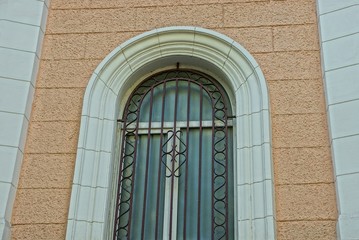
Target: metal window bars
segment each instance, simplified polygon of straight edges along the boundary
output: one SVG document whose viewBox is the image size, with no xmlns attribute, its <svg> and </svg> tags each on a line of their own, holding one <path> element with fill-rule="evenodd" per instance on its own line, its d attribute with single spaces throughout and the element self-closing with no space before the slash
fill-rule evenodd
<svg viewBox="0 0 359 240">
<path fill-rule="evenodd" d="M 222 88 L 214 79 L 207 75 L 196 71 L 176 69 L 159 73 L 150 77 L 141 83 L 133 92 L 127 102 L 124 113 L 123 120 L 120 166 L 116 207 L 114 239 L 230 239 L 233 234 L 233 188 L 230 138 L 231 130 L 230 109 L 227 96 Z"/>
</svg>

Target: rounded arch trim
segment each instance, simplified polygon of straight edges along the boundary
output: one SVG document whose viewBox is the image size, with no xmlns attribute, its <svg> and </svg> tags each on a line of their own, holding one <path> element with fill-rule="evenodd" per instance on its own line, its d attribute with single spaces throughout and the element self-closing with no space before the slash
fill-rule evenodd
<svg viewBox="0 0 359 240">
<path fill-rule="evenodd" d="M 211 30 L 195 27 L 166 27 L 143 33 L 125 42 L 112 51 L 98 66 L 92 75 L 85 93 L 82 113 L 74 177 L 71 196 L 66 239 L 107 239 L 109 231 L 113 224 L 108 216 L 111 205 L 111 193 L 114 189 L 112 182 L 116 180 L 114 168 L 118 151 L 116 144 L 118 136 L 117 131 L 117 119 L 121 111 L 121 102 L 137 80 L 161 68 L 171 67 L 177 59 L 181 59 L 181 64 L 193 67 L 220 77 L 231 94 L 235 105 L 233 109 L 235 116 L 235 156 L 237 160 L 235 165 L 236 179 L 235 188 L 237 205 L 236 212 L 236 239 L 275 239 L 275 220 L 272 160 L 271 153 L 271 134 L 269 100 L 268 91 L 265 79 L 257 62 L 242 46 L 227 36 Z"/>
</svg>

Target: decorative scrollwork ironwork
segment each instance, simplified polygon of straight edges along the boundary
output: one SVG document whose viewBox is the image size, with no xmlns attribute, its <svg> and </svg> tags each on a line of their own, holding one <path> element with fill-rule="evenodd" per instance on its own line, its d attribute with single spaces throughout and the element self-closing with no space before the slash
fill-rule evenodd
<svg viewBox="0 0 359 240">
<path fill-rule="evenodd" d="M 154 75 L 147 79 L 138 86 L 131 95 L 127 102 L 124 113 L 123 121 L 121 153 L 120 166 L 120 175 L 118 185 L 118 194 L 116 206 L 116 214 L 114 239 L 126 239 L 130 238 L 131 230 L 131 215 L 133 210 L 134 188 L 136 177 L 136 164 L 139 145 L 139 130 L 141 114 L 141 107 L 145 98 L 150 91 L 152 95 L 155 88 L 161 85 L 165 86 L 171 82 L 176 82 L 176 93 L 177 95 L 178 82 L 187 82 L 189 88 L 191 84 L 198 86 L 202 95 L 202 91 L 209 97 L 212 107 L 212 127 L 212 147 L 211 151 L 212 179 L 212 239 L 228 239 L 228 233 L 229 229 L 228 222 L 228 164 L 228 118 L 229 114 L 227 98 L 222 88 L 217 82 L 207 75 L 195 71 L 183 70 L 171 70 Z M 162 116 L 161 131 L 161 149 L 160 160 L 167 170 L 165 176 L 167 178 L 175 177 L 180 178 L 187 161 L 191 161 L 186 153 L 191 146 L 181 137 L 182 133 L 182 129 L 177 129 L 163 130 L 163 117 Z M 199 119 L 201 130 L 202 128 L 202 119 Z M 147 129 L 149 137 L 151 134 L 151 129 Z M 169 167 L 167 160 L 169 157 L 171 159 Z M 187 131 L 189 128 L 189 123 L 187 118 Z M 156 237 L 159 234 L 156 226 Z M 158 219 L 156 219 L 156 225 L 158 224 Z"/>
</svg>

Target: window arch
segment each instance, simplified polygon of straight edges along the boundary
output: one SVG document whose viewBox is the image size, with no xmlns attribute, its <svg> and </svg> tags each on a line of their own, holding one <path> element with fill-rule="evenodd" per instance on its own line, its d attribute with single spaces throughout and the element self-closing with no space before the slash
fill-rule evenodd
<svg viewBox="0 0 359 240">
<path fill-rule="evenodd" d="M 122 110 L 137 79 L 143 79 L 160 70 L 170 69 L 179 61 L 184 68 L 196 69 L 220 80 L 232 103 L 234 131 L 233 163 L 234 185 L 234 239 L 275 239 L 275 227 L 272 166 L 269 108 L 269 102 L 265 80 L 258 65 L 248 52 L 236 42 L 221 34 L 206 29 L 191 27 L 169 27 L 146 32 L 122 44 L 103 60 L 93 74 L 85 93 L 77 155 L 67 228 L 67 239 L 111 239 L 114 231 L 113 223 L 114 217 L 111 213 L 115 207 L 116 182 L 119 175 L 118 169 L 119 145 L 121 134 L 117 134 L 117 118 L 123 114 Z"/>
</svg>

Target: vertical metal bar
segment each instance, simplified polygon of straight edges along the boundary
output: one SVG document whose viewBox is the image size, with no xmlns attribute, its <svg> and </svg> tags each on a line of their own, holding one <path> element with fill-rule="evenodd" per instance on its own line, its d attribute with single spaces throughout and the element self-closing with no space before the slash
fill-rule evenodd
<svg viewBox="0 0 359 240">
<path fill-rule="evenodd" d="M 117 224 L 119 224 L 118 214 L 119 210 L 121 189 L 120 190 L 122 183 L 122 169 L 124 158 L 121 156 L 120 157 L 120 162 L 119 171 L 118 182 L 117 191 L 116 202 L 115 219 L 114 230 L 113 239 L 115 240 L 116 238 L 116 228 Z M 126 127 L 127 119 L 127 108 L 125 111 L 124 123 L 123 123 L 121 147 L 121 155 L 123 155 L 124 155 L 125 147 L 124 147 Z"/>
<path fill-rule="evenodd" d="M 225 177 L 226 188 L 225 191 L 225 202 L 226 214 L 225 218 L 226 232 L 226 239 L 230 238 L 229 237 L 228 218 L 228 184 L 229 186 L 228 181 L 228 125 L 227 112 L 225 108 L 224 110 L 224 114 L 225 114 L 224 118 L 225 124 L 225 170 L 226 168 Z"/>
<path fill-rule="evenodd" d="M 187 98 L 187 114 L 186 133 L 186 144 L 187 148 L 185 158 L 186 163 L 185 164 L 185 181 L 184 200 L 184 212 L 183 216 L 184 216 L 183 235 L 183 239 L 185 240 L 186 238 L 186 227 L 187 207 L 187 196 L 188 176 L 188 162 L 189 142 L 189 131 L 190 111 L 190 81 L 188 81 Z"/>
<path fill-rule="evenodd" d="M 158 173 L 157 186 L 158 186 L 157 193 L 156 213 L 156 224 L 155 235 L 155 239 L 160 239 L 158 238 L 159 224 L 158 226 L 159 216 L 160 192 L 161 172 L 162 154 L 163 134 L 164 120 L 165 106 L 166 86 L 166 81 L 164 81 L 163 86 L 162 103 L 161 122 L 161 127 L 159 153 L 158 169 Z"/>
<path fill-rule="evenodd" d="M 215 178 L 215 108 L 214 103 L 212 98 L 212 183 L 211 181 L 212 189 L 211 201 L 212 203 L 212 223 L 211 221 L 212 231 L 211 236 L 212 240 L 214 240 L 215 225 L 214 220 L 215 222 L 214 215 L 215 215 L 214 212 L 214 200 L 215 188 L 214 184 Z"/>
<path fill-rule="evenodd" d="M 173 207 L 173 203 L 174 187 L 174 183 L 175 173 L 174 175 L 175 164 L 176 152 L 177 151 L 173 150 L 172 155 L 172 167 L 171 172 L 172 170 L 171 179 L 171 191 L 170 210 L 170 221 L 169 240 L 173 239 L 172 238 L 172 233 Z M 177 115 L 178 95 L 178 79 L 176 79 L 175 95 L 175 99 L 174 118 L 174 135 L 173 144 L 175 150 L 176 148 L 175 149 L 176 144 L 176 129 Z"/>
<path fill-rule="evenodd" d="M 131 196 L 129 208 L 129 212 L 128 229 L 128 239 L 131 239 L 131 228 L 132 212 L 133 198 L 133 194 L 135 182 L 135 176 L 136 171 L 135 171 L 137 156 L 137 150 L 138 134 L 140 117 L 141 107 L 144 97 L 143 95 L 138 106 L 137 115 L 136 125 L 135 138 L 134 154 L 133 161 L 133 172 L 131 190 Z"/>
<path fill-rule="evenodd" d="M 153 93 L 154 89 L 155 88 L 151 87 L 150 98 L 150 104 L 149 117 L 149 121 L 147 138 L 147 142 L 146 161 L 145 179 L 144 194 L 144 199 L 142 213 L 142 222 L 141 235 L 141 239 L 144 239 L 144 233 L 145 223 L 146 211 L 147 191 L 148 171 L 150 158 L 150 154 L 151 134 L 151 127 L 152 119 L 153 99 Z"/>
<path fill-rule="evenodd" d="M 200 239 L 200 216 L 201 198 L 201 175 L 202 171 L 201 167 L 202 161 L 202 130 L 203 132 L 202 126 L 203 98 L 203 87 L 204 86 L 200 85 L 200 116 L 199 139 L 199 165 L 198 184 L 198 197 L 197 222 L 197 238 Z"/>
</svg>

